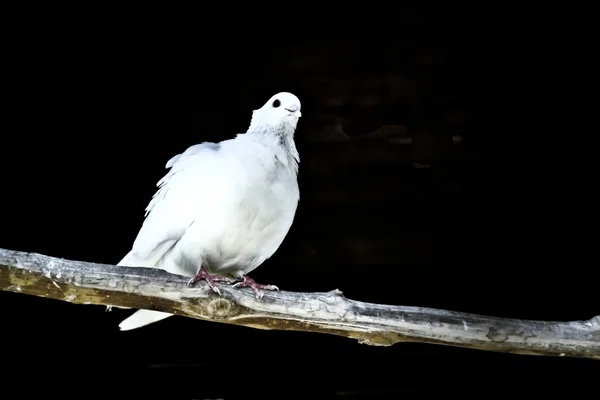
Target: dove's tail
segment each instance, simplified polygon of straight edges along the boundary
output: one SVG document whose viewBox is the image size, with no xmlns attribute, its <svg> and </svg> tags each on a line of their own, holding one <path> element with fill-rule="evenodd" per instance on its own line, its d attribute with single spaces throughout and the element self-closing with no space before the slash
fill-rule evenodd
<svg viewBox="0 0 600 400">
<path fill-rule="evenodd" d="M 120 262 L 116 265 L 119 266 L 136 267 L 140 267 L 149 266 L 149 261 L 143 259 L 136 256 L 133 251 L 130 251 Z"/>
<path fill-rule="evenodd" d="M 119 324 L 120 329 L 123 331 L 139 328 L 164 319 L 174 314 L 171 314 L 157 311 L 145 310 L 138 310 Z M 121 266 L 140 267 L 151 265 L 153 262 L 146 259 L 138 258 L 131 250 L 117 265 Z M 122 309 L 126 307 L 118 307 Z"/>
<path fill-rule="evenodd" d="M 166 313 L 157 311 L 145 310 L 139 310 L 133 314 L 129 317 L 122 321 L 119 325 L 120 329 L 123 331 L 139 328 L 164 319 L 173 315 L 173 314 Z"/>
<path fill-rule="evenodd" d="M 131 251 L 117 264 L 115 265 L 120 266 L 144 266 L 144 261 L 136 257 L 132 251 Z M 130 307 L 126 307 L 114 306 L 108 305 L 106 311 L 112 311 L 113 306 L 114 307 L 122 309 L 130 309 Z"/>
</svg>

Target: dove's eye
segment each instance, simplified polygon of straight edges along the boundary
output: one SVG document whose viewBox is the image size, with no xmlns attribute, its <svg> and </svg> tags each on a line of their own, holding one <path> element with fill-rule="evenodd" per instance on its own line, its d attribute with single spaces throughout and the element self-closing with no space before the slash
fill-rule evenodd
<svg viewBox="0 0 600 400">
<path fill-rule="evenodd" d="M 272 106 L 275 108 L 279 107 L 281 104 L 280 100 L 277 99 L 273 101 Z"/>
</svg>

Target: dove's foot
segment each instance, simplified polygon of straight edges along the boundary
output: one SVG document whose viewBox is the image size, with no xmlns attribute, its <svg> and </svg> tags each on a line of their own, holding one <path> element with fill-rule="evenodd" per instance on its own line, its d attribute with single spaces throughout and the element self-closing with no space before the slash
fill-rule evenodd
<svg viewBox="0 0 600 400">
<path fill-rule="evenodd" d="M 201 267 L 198 273 L 192 278 L 188 281 L 187 286 L 191 286 L 195 283 L 203 279 L 204 279 L 212 290 L 221 296 L 220 290 L 216 287 L 215 282 L 223 282 L 230 283 L 229 279 L 225 277 L 218 276 L 214 276 L 209 274 L 204 267 Z"/>
<path fill-rule="evenodd" d="M 262 298 L 264 294 L 262 290 L 279 290 L 277 286 L 260 284 L 256 282 L 251 278 L 246 275 L 244 275 L 241 281 L 234 284 L 233 287 L 237 288 L 244 287 L 248 287 L 252 288 L 257 298 Z"/>
</svg>

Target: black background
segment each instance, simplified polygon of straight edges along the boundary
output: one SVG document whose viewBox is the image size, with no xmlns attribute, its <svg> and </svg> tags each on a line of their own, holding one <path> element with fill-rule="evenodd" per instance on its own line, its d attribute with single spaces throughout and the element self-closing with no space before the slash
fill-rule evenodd
<svg viewBox="0 0 600 400">
<path fill-rule="evenodd" d="M 555 320 L 588 319 L 600 313 L 597 278 L 594 156 L 598 83 L 593 8 L 582 4 L 530 6 L 475 7 L 457 4 L 435 6 L 401 1 L 395 8 L 321 7 L 289 2 L 273 8 L 231 6 L 230 11 L 211 11 L 206 3 L 193 10 L 170 11 L 158 9 L 121 10 L 35 9 L 15 18 L 9 41 L 19 53 L 3 60 L 12 70 L 4 76 L 7 89 L 2 148 L 3 175 L 1 247 L 93 262 L 116 263 L 128 252 L 143 219 L 143 212 L 168 159 L 194 143 L 226 139 L 246 129 L 252 111 L 278 91 L 292 91 L 302 100 L 303 115 L 295 137 L 301 154 L 300 175 L 301 200 L 296 220 L 280 251 L 253 273 L 254 279 L 294 291 L 326 291 L 338 288 L 349 298 L 378 303 L 426 306 L 506 317 Z M 0 293 L 2 311 L 3 375 L 0 394 L 7 398 L 23 398 L 15 393 L 54 390 L 65 396 L 133 394 L 151 398 L 333 397 L 353 394 L 360 398 L 439 395 L 476 396 L 480 393 L 592 393 L 599 365 L 587 360 L 510 355 L 423 344 L 398 344 L 388 348 L 363 346 L 352 340 L 313 333 L 262 331 L 177 317 L 135 331 L 119 332 L 117 325 L 130 311 L 105 312 L 102 306 L 82 306 L 16 294 Z M 303 173 L 317 158 L 328 160 L 319 146 L 339 146 L 314 140 L 303 124 L 318 108 L 320 91 L 302 78 L 316 73 L 287 58 L 298 47 L 319 49 L 307 64 L 322 64 L 323 80 L 343 74 L 358 80 L 367 72 L 390 73 L 392 59 L 379 57 L 378 48 L 397 49 L 397 56 L 432 45 L 443 50 L 453 62 L 438 66 L 426 84 L 433 97 L 450 93 L 474 119 L 465 129 L 465 145 L 474 156 L 463 159 L 451 174 L 463 189 L 450 195 L 434 188 L 440 181 L 430 169 L 413 169 L 408 162 L 388 178 L 411 183 L 405 198 L 367 203 L 353 202 L 349 194 L 362 192 L 361 183 L 374 177 L 356 166 L 331 178 L 347 190 L 328 209 L 311 202 L 328 185 L 317 172 Z M 411 130 L 426 126 L 443 104 L 421 101 L 392 116 Z M 323 52 L 356 40 L 366 43 L 355 64 L 329 65 Z M 347 248 L 334 248 L 342 236 L 381 243 L 390 254 L 377 251 L 361 258 Z M 344 94 L 351 101 L 360 101 L 360 94 Z M 406 61 L 405 70 L 424 68 Z"/>
</svg>

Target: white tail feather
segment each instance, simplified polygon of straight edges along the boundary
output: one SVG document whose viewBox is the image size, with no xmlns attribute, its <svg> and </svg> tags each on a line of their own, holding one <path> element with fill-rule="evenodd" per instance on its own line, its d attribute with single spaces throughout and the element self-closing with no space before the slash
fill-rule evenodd
<svg viewBox="0 0 600 400">
<path fill-rule="evenodd" d="M 115 265 L 120 266 L 144 266 L 143 261 L 136 258 L 132 251 L 131 251 L 117 264 Z M 108 312 L 112 311 L 113 307 L 121 309 L 131 309 L 130 307 L 112 306 L 108 305 L 110 306 L 106 306 L 106 311 Z"/>
<path fill-rule="evenodd" d="M 122 331 L 130 330 L 145 326 L 155 322 L 157 322 L 173 315 L 168 313 L 148 310 L 138 310 L 130 316 L 122 321 L 119 326 Z M 153 261 L 150 261 L 136 257 L 134 253 L 131 250 L 117 265 L 121 266 L 136 267 L 142 267 L 152 265 Z M 106 311 L 111 311 L 112 306 L 108 306 Z M 118 307 L 116 308 L 130 309 L 130 307 Z"/>
<path fill-rule="evenodd" d="M 133 314 L 129 317 L 122 321 L 119 326 L 122 331 L 130 330 L 142 327 L 150 324 L 164 319 L 173 315 L 173 314 L 166 313 L 157 311 L 145 310 L 139 310 Z"/>
</svg>

